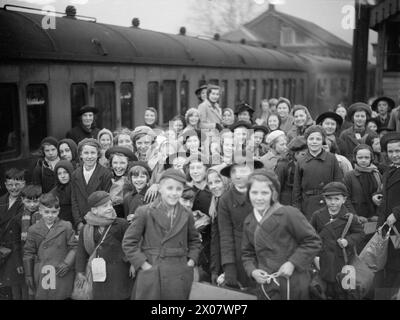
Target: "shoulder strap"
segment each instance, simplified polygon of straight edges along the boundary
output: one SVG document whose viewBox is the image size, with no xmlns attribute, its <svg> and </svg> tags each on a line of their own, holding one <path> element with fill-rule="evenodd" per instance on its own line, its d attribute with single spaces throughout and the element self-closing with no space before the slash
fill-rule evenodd
<svg viewBox="0 0 400 320">
<path fill-rule="evenodd" d="M 352 213 L 348 213 L 349 215 L 349 217 L 345 227 L 342 233 L 341 238 L 344 238 L 347 234 L 351 225 L 354 215 Z M 344 257 L 345 264 L 347 265 L 348 263 L 348 258 L 347 253 L 345 248 L 342 248 L 343 253 Z"/>
</svg>

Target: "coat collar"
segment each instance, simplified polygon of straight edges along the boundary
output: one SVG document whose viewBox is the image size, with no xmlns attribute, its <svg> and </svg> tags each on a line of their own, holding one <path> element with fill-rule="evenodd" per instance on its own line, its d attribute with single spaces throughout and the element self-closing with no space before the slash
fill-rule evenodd
<svg viewBox="0 0 400 320">
<path fill-rule="evenodd" d="M 386 188 L 390 188 L 395 184 L 400 183 L 400 168 L 389 167 L 385 175 L 384 174 L 385 179 L 384 183 L 386 184 Z M 390 178 L 389 176 L 390 173 Z"/>
<path fill-rule="evenodd" d="M 78 168 L 77 177 L 78 186 L 83 194 L 87 194 L 88 196 L 93 192 L 94 192 L 99 184 L 99 180 L 101 168 L 102 167 L 98 162 L 94 171 L 91 177 L 90 178 L 89 182 L 87 185 L 83 174 L 83 166 L 82 166 Z"/>
<path fill-rule="evenodd" d="M 39 229 L 39 233 L 44 237 L 44 239 L 41 243 L 41 245 L 45 244 L 45 243 L 50 241 L 57 237 L 65 230 L 63 226 L 62 221 L 58 218 L 57 218 L 53 226 L 49 229 L 46 225 L 43 219 L 40 219 L 38 223 L 37 224 Z"/>
<path fill-rule="evenodd" d="M 234 204 L 241 206 L 247 202 L 247 194 L 245 193 L 241 193 L 236 189 L 234 185 L 232 185 L 229 191 L 231 193 L 231 197 L 230 197 Z"/>
<path fill-rule="evenodd" d="M 327 152 L 326 151 L 322 149 L 322 152 L 317 156 L 316 157 L 312 156 L 310 152 L 308 150 L 304 158 L 307 163 L 313 159 L 324 161 L 325 161 L 327 156 Z"/>
<path fill-rule="evenodd" d="M 20 197 L 18 197 L 14 203 L 11 207 L 12 208 L 8 208 L 9 204 L 9 196 L 7 193 L 4 198 L 5 202 L 0 203 L 0 225 L 6 224 L 11 219 L 17 216 L 18 214 L 19 208 L 23 205 Z"/>
</svg>

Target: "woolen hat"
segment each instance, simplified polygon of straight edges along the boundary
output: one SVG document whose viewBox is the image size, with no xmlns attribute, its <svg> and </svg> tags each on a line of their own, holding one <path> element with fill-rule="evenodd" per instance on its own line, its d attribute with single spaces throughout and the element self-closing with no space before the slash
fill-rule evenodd
<svg viewBox="0 0 400 320">
<path fill-rule="evenodd" d="M 94 208 L 102 205 L 112 200 L 108 192 L 100 190 L 102 191 L 96 191 L 91 194 L 88 198 L 88 204 L 89 208 Z"/>
<path fill-rule="evenodd" d="M 322 190 L 322 195 L 325 196 L 342 194 L 344 196 L 348 196 L 348 191 L 346 186 L 341 182 L 338 182 L 334 181 L 336 182 L 331 182 L 325 185 Z"/>
<path fill-rule="evenodd" d="M 296 136 L 295 138 L 291 140 L 287 146 L 290 151 L 295 152 L 307 149 L 307 142 L 304 136 Z"/>
<path fill-rule="evenodd" d="M 49 136 L 47 137 L 45 137 L 41 142 L 41 146 L 45 145 L 43 144 L 48 144 L 52 145 L 57 148 L 57 146 L 58 142 L 56 138 Z"/>
<path fill-rule="evenodd" d="M 131 133 L 131 137 L 132 141 L 134 141 L 136 140 L 138 136 L 143 134 L 145 135 L 149 135 L 150 137 L 154 139 L 156 136 L 155 132 L 150 127 L 146 126 L 139 126 L 134 129 L 135 130 Z"/>
<path fill-rule="evenodd" d="M 130 161 L 136 161 L 138 160 L 134 153 L 126 147 L 120 146 L 114 146 L 107 149 L 106 153 L 105 151 L 105 156 L 108 160 L 110 158 L 112 154 L 119 153 L 125 155 L 128 159 Z"/>
<path fill-rule="evenodd" d="M 236 122 L 232 124 L 229 128 L 232 132 L 237 128 L 242 127 L 246 128 L 247 129 L 251 129 L 252 126 L 251 123 L 250 123 L 246 121 L 236 121 Z"/>
<path fill-rule="evenodd" d="M 372 113 L 370 106 L 368 104 L 361 102 L 356 102 L 349 107 L 348 112 L 348 118 L 351 119 L 352 119 L 355 112 L 360 111 L 365 111 L 368 117 L 371 117 L 371 113 Z"/>
<path fill-rule="evenodd" d="M 84 106 L 83 106 L 79 109 L 78 116 L 80 116 L 85 113 L 90 112 L 94 113 L 94 114 L 98 113 L 99 110 L 96 108 L 92 106 L 86 105 Z"/>
<path fill-rule="evenodd" d="M 279 137 L 282 136 L 286 136 L 285 132 L 281 130 L 275 130 L 273 131 L 267 135 L 265 140 L 268 145 L 269 145 L 275 140 Z"/>
<path fill-rule="evenodd" d="M 307 140 L 309 136 L 313 133 L 318 132 L 322 135 L 323 139 L 327 136 L 326 135 L 325 130 L 321 127 L 323 126 L 317 125 L 313 125 L 309 127 L 308 127 L 305 132 L 304 135 L 305 139 Z"/>
<path fill-rule="evenodd" d="M 66 170 L 69 174 L 71 180 L 72 174 L 74 170 L 73 166 L 71 162 L 67 160 L 62 160 L 58 161 L 54 168 L 55 175 L 57 178 L 58 181 L 58 177 L 57 170 L 60 168 L 62 168 Z"/>
<path fill-rule="evenodd" d="M 377 111 L 377 108 L 380 101 L 386 101 L 388 105 L 388 110 L 389 114 L 391 111 L 395 106 L 395 101 L 392 99 L 388 97 L 384 96 L 380 97 L 378 97 L 378 98 L 374 100 L 371 106 L 371 108 L 373 111 Z"/>
<path fill-rule="evenodd" d="M 151 176 L 151 172 L 152 172 L 150 168 L 145 161 L 134 161 L 130 163 L 130 168 L 129 173 L 131 173 L 132 168 L 139 166 L 142 167 L 148 172 L 149 176 Z"/>
<path fill-rule="evenodd" d="M 380 143 L 382 151 L 387 152 L 387 146 L 389 142 L 394 141 L 400 141 L 400 132 L 389 132 L 382 136 L 381 140 L 380 138 Z"/>
<path fill-rule="evenodd" d="M 255 131 L 253 132 L 259 131 L 261 131 L 265 134 L 263 135 L 267 135 L 269 131 L 268 128 L 262 125 L 255 125 L 251 128 Z"/>
<path fill-rule="evenodd" d="M 254 167 L 254 169 L 259 169 L 264 167 L 263 163 L 257 160 L 251 159 L 247 159 L 244 157 L 235 157 L 234 161 L 235 162 L 221 169 L 220 173 L 224 176 L 230 178 L 232 168 L 238 165 L 242 165 L 248 163 L 253 163 Z"/>
<path fill-rule="evenodd" d="M 169 168 L 163 172 L 160 178 L 160 182 L 163 180 L 168 178 L 173 179 L 184 184 L 185 186 L 186 182 L 186 178 L 185 174 L 178 170 L 171 168 Z"/>
<path fill-rule="evenodd" d="M 263 169 L 258 169 L 249 175 L 249 181 L 252 177 L 257 176 L 261 175 L 269 179 L 272 183 L 275 189 L 279 194 L 280 190 L 280 183 L 276 174 L 274 171 L 268 169 L 262 168 Z"/>
<path fill-rule="evenodd" d="M 316 124 L 318 125 L 322 125 L 323 121 L 328 118 L 332 119 L 333 120 L 337 123 L 337 127 L 339 127 L 341 126 L 343 122 L 343 118 L 339 115 L 334 112 L 325 112 L 318 116 L 318 117 L 316 120 Z"/>
</svg>

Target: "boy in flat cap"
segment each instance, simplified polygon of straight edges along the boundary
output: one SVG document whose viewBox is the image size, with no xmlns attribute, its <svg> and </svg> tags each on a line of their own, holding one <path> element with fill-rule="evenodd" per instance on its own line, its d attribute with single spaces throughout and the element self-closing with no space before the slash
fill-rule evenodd
<svg viewBox="0 0 400 320">
<path fill-rule="evenodd" d="M 132 299 L 157 300 L 183 300 L 188 299 L 194 274 L 193 269 L 198 259 L 201 243 L 198 232 L 195 227 L 193 214 L 179 203 L 186 183 L 186 176 L 180 171 L 170 168 L 163 172 L 160 179 L 159 190 L 160 196 L 153 202 L 137 209 L 132 222 L 125 234 L 123 242 L 123 249 L 128 259 L 138 272 L 132 295 Z"/>
<path fill-rule="evenodd" d="M 90 208 L 85 217 L 87 223 L 84 227 L 83 232 L 80 232 L 76 260 L 76 268 L 78 283 L 81 287 L 87 279 L 85 273 L 87 266 L 91 267 L 93 282 L 93 300 L 125 300 L 129 299 L 132 287 L 132 281 L 129 277 L 133 277 L 135 272 L 128 262 L 122 249 L 122 242 L 124 234 L 128 227 L 128 222 L 122 218 L 118 218 L 112 204 L 110 194 L 104 191 L 95 191 L 88 197 L 88 207 Z"/>
<path fill-rule="evenodd" d="M 326 206 L 313 213 L 310 224 L 315 228 L 322 241 L 322 249 L 319 255 L 315 260 L 315 264 L 320 270 L 320 276 L 326 283 L 327 297 L 333 299 L 347 299 L 349 298 L 336 279 L 336 275 L 340 272 L 345 264 L 343 253 L 343 248 L 345 249 L 350 262 L 354 254 L 354 248 L 363 240 L 364 234 L 363 227 L 357 219 L 352 219 L 349 230 L 344 238 L 340 238 L 349 218 L 349 215 L 344 205 L 348 195 L 347 187 L 342 182 L 331 182 L 324 186 L 322 192 Z"/>
</svg>

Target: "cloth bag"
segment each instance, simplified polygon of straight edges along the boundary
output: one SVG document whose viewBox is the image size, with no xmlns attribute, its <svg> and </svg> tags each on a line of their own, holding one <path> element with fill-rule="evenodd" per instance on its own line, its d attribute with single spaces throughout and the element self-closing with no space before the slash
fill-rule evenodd
<svg viewBox="0 0 400 320">
<path fill-rule="evenodd" d="M 385 224 L 378 229 L 361 252 L 359 256 L 361 260 L 365 262 L 370 269 L 375 272 L 379 271 L 383 269 L 385 265 L 387 260 L 388 244 L 389 243 L 390 227 L 385 236 L 383 236 L 382 229 Z"/>
<path fill-rule="evenodd" d="M 354 255 L 353 259 L 349 262 L 345 248 L 342 248 L 344 257 L 345 264 L 342 269 L 337 275 L 337 280 L 344 291 L 346 291 L 351 298 L 360 300 L 366 296 L 372 288 L 374 279 L 374 273 L 368 266 L 357 254 L 355 247 L 354 248 Z M 351 225 L 353 218 L 353 214 L 350 214 L 348 221 L 342 233 L 341 239 L 345 237 Z M 344 286 L 344 283 L 353 283 L 355 287 L 349 286 Z M 354 270 L 354 273 L 348 272 L 350 270 Z"/>
</svg>

